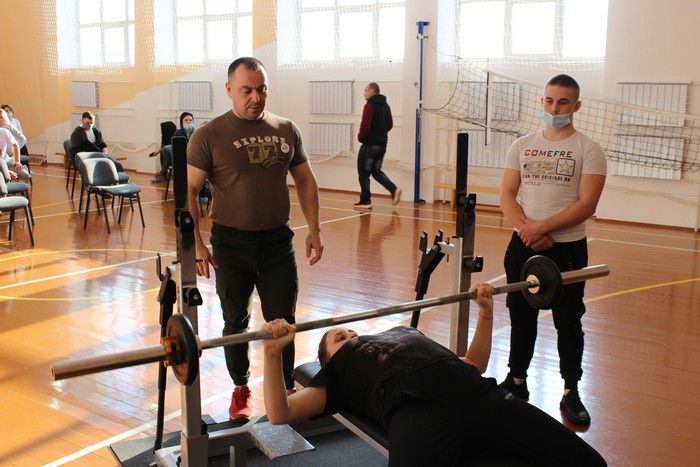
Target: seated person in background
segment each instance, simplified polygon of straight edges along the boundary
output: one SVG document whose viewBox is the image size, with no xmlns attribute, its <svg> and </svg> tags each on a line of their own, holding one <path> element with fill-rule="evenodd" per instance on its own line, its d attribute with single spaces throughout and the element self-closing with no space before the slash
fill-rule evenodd
<svg viewBox="0 0 700 467">
<path fill-rule="evenodd" d="M 161 140 L 160 149 L 149 154 L 149 157 L 154 157 L 158 155 L 160 159 L 160 171 L 155 174 L 151 181 L 153 183 L 161 182 L 166 180 L 166 175 L 168 170 L 172 165 L 172 154 L 165 151 L 161 151 L 162 148 L 167 145 L 171 145 L 171 141 L 177 129 L 176 124 L 170 121 L 160 122 Z"/>
<path fill-rule="evenodd" d="M 25 147 L 27 140 L 21 131 L 15 125 L 11 123 L 12 120 L 4 109 L 0 109 L 0 127 L 7 129 L 13 136 L 17 142 L 20 148 L 20 154 L 22 154 L 22 148 Z"/>
<path fill-rule="evenodd" d="M 475 451 L 501 453 L 541 466 L 603 466 L 607 463 L 593 448 L 557 420 L 498 386 L 495 379 L 482 377 L 490 357 L 493 308 L 493 288 L 488 284 L 479 284 L 471 289 L 477 291 L 478 318 L 475 334 L 463 360 L 411 327 L 397 327 L 372 336 L 359 336 L 353 331 L 343 328 L 333 328 L 324 335 L 319 346 L 319 358 L 322 368 L 307 388 L 288 396 L 284 382 L 281 359 L 282 349 L 294 341 L 295 327 L 282 320 L 271 321 L 261 328 L 275 337 L 264 341 L 264 400 L 269 421 L 276 424 L 289 423 L 319 415 L 329 415 L 348 409 L 374 419 L 389 431 L 389 466 L 466 465 Z"/>
<path fill-rule="evenodd" d="M 189 112 L 184 112 L 179 116 L 180 124 L 180 128 L 176 130 L 172 137 L 180 136 L 185 137 L 187 142 L 188 142 L 194 130 L 194 120 L 193 115 Z M 166 176 L 168 168 L 172 165 L 172 160 L 165 161 L 166 165 L 164 165 L 164 160 L 161 155 L 161 170 L 151 179 L 151 183 L 157 183 L 166 181 Z"/>
<path fill-rule="evenodd" d="M 193 114 L 189 112 L 184 112 L 179 116 L 180 122 L 180 128 L 176 131 L 174 136 L 184 136 L 189 143 L 191 135 L 195 131 L 194 120 Z"/>
<path fill-rule="evenodd" d="M 23 133 L 22 127 L 20 121 L 14 117 L 14 108 L 9 104 L 2 104 L 0 108 L 6 112 L 9 119 L 9 123 L 17 129 L 21 133 Z M 26 146 L 26 138 L 23 145 L 18 139 L 18 143 L 20 146 L 20 154 L 23 155 L 29 156 L 28 150 Z"/>
<path fill-rule="evenodd" d="M 5 128 L 0 127 L 0 155 L 7 165 L 10 172 L 11 181 L 29 179 L 30 175 L 26 168 L 20 163 L 20 149 L 17 141 L 10 131 Z"/>
<path fill-rule="evenodd" d="M 94 126 L 94 113 L 87 111 L 82 113 L 82 123 L 75 128 L 71 135 L 70 142 L 70 160 L 74 161 L 75 155 L 80 152 L 101 152 L 114 163 L 118 172 L 125 173 L 123 165 L 114 157 L 108 154 L 108 149 L 106 144 L 103 139 L 101 131 Z"/>
<path fill-rule="evenodd" d="M 107 146 L 103 139 L 102 134 L 94 125 L 94 113 L 87 111 L 82 113 L 82 123 L 73 130 L 70 139 L 70 157 L 72 161 L 74 157 L 78 152 L 99 152 L 108 153 Z"/>
</svg>

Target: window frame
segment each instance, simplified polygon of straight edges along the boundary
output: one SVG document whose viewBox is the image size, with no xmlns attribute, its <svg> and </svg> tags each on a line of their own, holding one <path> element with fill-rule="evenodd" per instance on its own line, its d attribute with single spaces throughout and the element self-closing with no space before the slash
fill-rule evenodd
<svg viewBox="0 0 700 467">
<path fill-rule="evenodd" d="M 603 63 L 606 55 L 592 55 L 564 56 L 564 45 L 566 38 L 564 25 L 565 19 L 564 14 L 567 0 L 456 0 L 455 5 L 455 12 L 456 18 L 460 18 L 462 7 L 468 4 L 485 3 L 498 1 L 504 3 L 504 18 L 503 57 L 470 57 L 463 53 L 461 46 L 462 31 L 460 22 L 456 20 L 455 25 L 456 31 L 454 37 L 455 42 L 454 47 L 460 57 L 468 60 L 477 61 L 524 63 L 534 61 L 543 61 L 561 63 L 576 63 L 582 61 Z M 553 3 L 555 7 L 554 18 L 554 24 L 552 24 L 553 36 L 552 52 L 536 54 L 531 53 L 513 54 L 513 7 L 517 5 L 535 4 L 536 3 Z"/>
<path fill-rule="evenodd" d="M 366 63 L 367 61 L 388 60 L 399 63 L 403 62 L 404 56 L 389 59 L 381 57 L 380 36 L 380 18 L 381 10 L 393 8 L 403 8 L 405 24 L 406 0 L 369 0 L 365 3 L 359 2 L 354 5 L 342 5 L 349 0 L 334 0 L 332 5 L 304 7 L 303 0 L 296 0 L 296 31 L 302 31 L 302 18 L 304 14 L 329 12 L 333 12 L 333 34 L 334 38 L 333 51 L 333 58 L 304 59 L 303 42 L 300 38 L 296 52 L 296 64 L 331 63 Z M 343 56 L 341 53 L 343 46 L 340 33 L 341 15 L 352 13 L 372 13 L 372 53 L 365 56 Z"/>
<path fill-rule="evenodd" d="M 124 20 L 104 20 L 103 1 L 90 2 L 99 9 L 99 21 L 80 23 L 80 0 L 56 0 L 57 15 L 56 19 L 59 39 L 59 57 L 58 64 L 59 68 L 91 68 L 114 67 L 135 67 L 135 0 L 108 0 L 112 2 L 122 2 L 126 13 Z M 100 63 L 85 63 L 86 55 L 81 45 L 81 32 L 91 28 L 98 28 L 101 42 L 100 49 Z M 122 61 L 108 61 L 107 46 L 111 41 L 105 41 L 106 30 L 121 28 L 123 32 L 124 50 Z M 65 47 L 61 47 L 60 43 L 66 43 Z"/>
<path fill-rule="evenodd" d="M 178 0 L 163 0 L 172 6 L 172 23 L 169 24 L 172 40 L 167 46 L 169 50 L 168 54 L 159 55 L 157 46 L 155 60 L 157 65 L 174 66 L 184 66 L 198 64 L 228 64 L 237 56 L 253 54 L 251 50 L 240 52 L 239 23 L 241 18 L 250 18 L 251 30 L 250 44 L 252 50 L 253 23 L 253 9 L 247 10 L 241 10 L 242 4 L 251 2 L 247 0 L 234 0 L 234 13 L 207 13 L 207 0 L 202 0 L 202 14 L 189 14 L 185 16 L 178 16 Z M 201 21 L 202 29 L 202 60 L 183 60 L 179 53 L 180 33 L 178 25 L 180 21 Z M 209 58 L 210 45 L 208 21 L 230 21 L 232 30 L 232 55 L 224 58 Z M 158 9 L 161 2 L 155 1 L 153 9 Z M 217 41 L 214 37 L 211 41 Z M 158 14 L 154 10 L 154 15 Z"/>
</svg>

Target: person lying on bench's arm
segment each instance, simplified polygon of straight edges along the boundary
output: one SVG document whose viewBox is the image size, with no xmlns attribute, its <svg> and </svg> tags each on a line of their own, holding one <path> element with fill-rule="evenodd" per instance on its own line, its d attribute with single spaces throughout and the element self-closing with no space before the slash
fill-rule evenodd
<svg viewBox="0 0 700 467">
<path fill-rule="evenodd" d="M 374 419 L 388 431 L 389 447 L 389 466 L 462 465 L 477 450 L 507 453 L 540 466 L 580 465 L 589 467 L 607 465 L 601 455 L 558 421 L 499 387 L 494 379 L 482 377 L 490 357 L 493 309 L 493 287 L 488 284 L 479 284 L 471 289 L 477 291 L 478 318 L 475 332 L 466 356 L 462 359 L 413 328 L 400 326 L 375 335 L 361 336 L 347 328 L 336 327 L 326 332 L 319 345 L 319 358 L 322 368 L 306 388 L 288 396 L 284 382 L 281 359 L 282 349 L 294 340 L 295 328 L 282 319 L 264 324 L 263 329 L 274 337 L 264 340 L 264 397 L 268 420 L 275 424 L 291 423 L 306 418 L 349 410 Z"/>
</svg>

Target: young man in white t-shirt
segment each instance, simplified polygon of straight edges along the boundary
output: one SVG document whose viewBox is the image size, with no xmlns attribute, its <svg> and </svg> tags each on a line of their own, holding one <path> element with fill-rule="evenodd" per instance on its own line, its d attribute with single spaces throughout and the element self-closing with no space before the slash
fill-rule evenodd
<svg viewBox="0 0 700 467">
<path fill-rule="evenodd" d="M 500 198 L 502 211 L 515 228 L 504 258 L 504 265 L 509 283 L 519 281 L 523 264 L 533 255 L 544 255 L 554 260 L 562 271 L 580 269 L 588 265 L 588 256 L 585 221 L 594 214 L 605 183 L 606 175 L 606 156 L 600 145 L 576 130 L 573 124 L 574 114 L 581 108 L 579 84 L 571 77 L 562 73 L 549 80 L 544 89 L 541 118 L 547 124 L 542 130 L 517 139 L 508 151 L 502 181 Z M 590 425 L 590 416 L 580 399 L 577 385 L 581 378 L 584 337 L 581 321 L 585 308 L 583 300 L 585 282 L 564 286 L 561 300 L 551 308 L 557 333 L 560 368 L 565 390 L 560 405 L 569 421 L 578 425 Z M 529 395 L 526 382 L 527 371 L 534 352 L 539 311 L 528 304 L 521 293 L 509 293 L 506 302 L 510 312 L 511 326 L 510 373 L 500 385 L 522 399 L 528 399 Z"/>
</svg>

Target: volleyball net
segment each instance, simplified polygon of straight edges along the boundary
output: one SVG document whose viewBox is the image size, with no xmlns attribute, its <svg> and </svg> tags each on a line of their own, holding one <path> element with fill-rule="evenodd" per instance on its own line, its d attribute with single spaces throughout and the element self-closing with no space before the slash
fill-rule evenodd
<svg viewBox="0 0 700 467">
<path fill-rule="evenodd" d="M 674 110 L 684 110 L 688 95 L 688 85 L 681 83 L 619 83 L 618 88 L 619 103 L 581 96 L 582 105 L 574 118 L 576 128 L 601 144 L 607 155 L 609 163 L 609 174 L 615 175 L 672 180 L 689 180 L 698 178 L 686 174 L 700 171 L 700 117 L 679 113 Z M 474 132 L 475 138 L 487 148 L 499 145 L 499 150 L 470 155 L 470 165 L 501 168 L 506 148 L 518 137 L 543 128 L 540 118 L 543 83 L 534 84 L 491 71 L 462 59 L 456 59 L 457 70 L 456 79 L 449 84 L 449 99 L 443 106 L 423 109 L 440 116 L 462 122 L 465 130 Z"/>
</svg>

